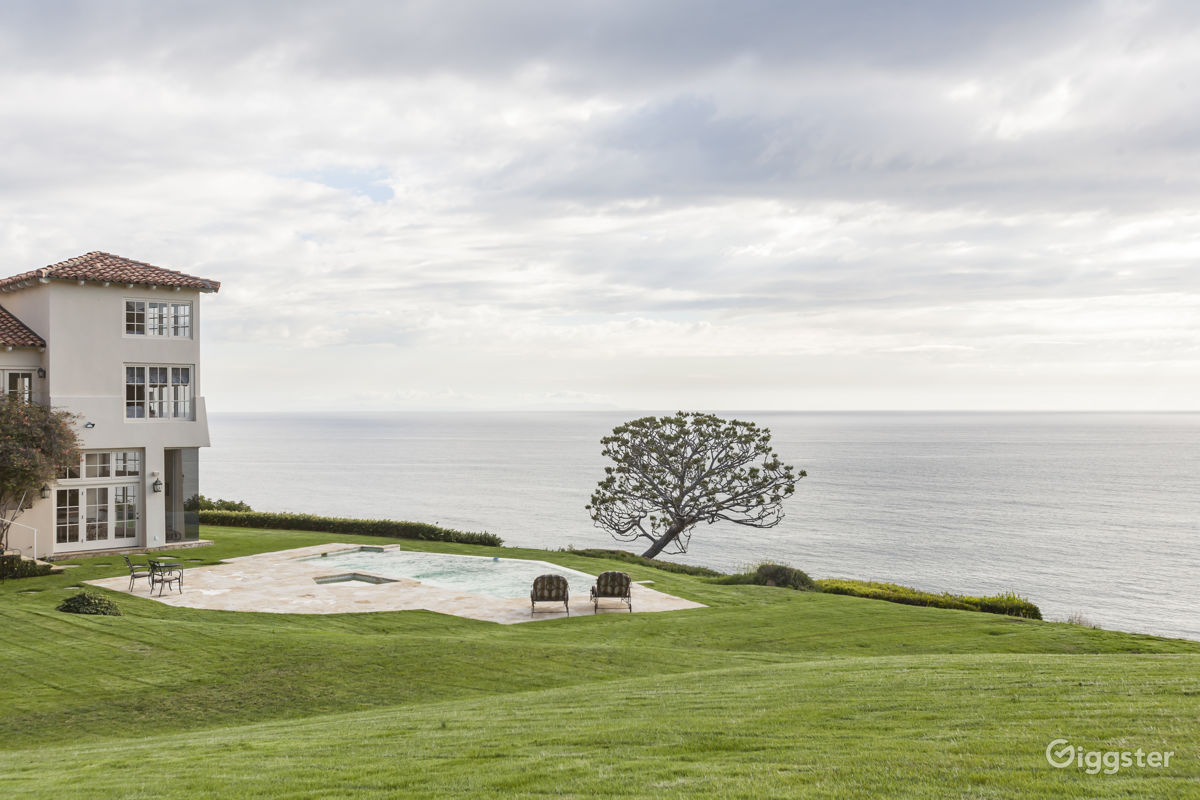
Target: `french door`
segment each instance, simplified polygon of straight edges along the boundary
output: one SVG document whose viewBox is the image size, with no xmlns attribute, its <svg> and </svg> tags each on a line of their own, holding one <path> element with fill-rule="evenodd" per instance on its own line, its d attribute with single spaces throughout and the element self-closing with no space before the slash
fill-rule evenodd
<svg viewBox="0 0 1200 800">
<path fill-rule="evenodd" d="M 55 548 L 57 552 L 79 550 L 131 547 L 138 545 L 138 484 L 111 484 L 102 486 L 83 486 L 56 489 Z"/>
</svg>

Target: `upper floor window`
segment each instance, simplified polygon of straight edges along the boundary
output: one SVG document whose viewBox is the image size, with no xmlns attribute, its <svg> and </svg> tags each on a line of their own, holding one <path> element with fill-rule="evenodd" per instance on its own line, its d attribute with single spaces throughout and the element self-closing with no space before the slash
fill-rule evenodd
<svg viewBox="0 0 1200 800">
<path fill-rule="evenodd" d="M 189 365 L 125 365 L 126 404 L 126 419 L 166 419 L 193 420 L 194 385 L 192 379 L 193 367 Z"/>
<path fill-rule="evenodd" d="M 125 300 L 125 335 L 144 335 L 177 338 L 192 338 L 192 304 L 188 302 L 163 302 L 140 300 Z"/>
<path fill-rule="evenodd" d="M 33 396 L 33 384 L 34 372 L 23 370 L 6 370 L 1 372 L 3 376 L 3 392 L 10 397 L 15 397 L 24 402 L 32 402 Z"/>
</svg>

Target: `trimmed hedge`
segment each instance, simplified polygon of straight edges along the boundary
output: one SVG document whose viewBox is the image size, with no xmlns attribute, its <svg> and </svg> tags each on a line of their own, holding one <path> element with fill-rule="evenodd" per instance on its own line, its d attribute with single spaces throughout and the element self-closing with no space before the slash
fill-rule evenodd
<svg viewBox="0 0 1200 800">
<path fill-rule="evenodd" d="M 615 549 L 580 549 L 568 548 L 566 552 L 587 557 L 602 558 L 637 564 L 676 573 L 706 577 L 720 577 L 724 574 L 712 569 L 700 566 L 687 565 L 647 558 L 626 551 Z"/>
<path fill-rule="evenodd" d="M 803 571 L 784 565 L 768 563 L 761 564 L 752 572 L 730 575 L 716 582 L 723 584 L 750 584 L 785 587 L 803 591 L 820 591 L 814 581 Z"/>
<path fill-rule="evenodd" d="M 50 574 L 52 569 L 51 565 L 24 559 L 19 555 L 5 555 L 0 557 L 0 580 L 13 578 L 38 577 Z"/>
<path fill-rule="evenodd" d="M 199 510 L 199 520 L 202 524 L 246 528 L 297 530 L 448 542 L 500 547 L 502 538 L 486 532 L 467 532 L 444 528 L 426 523 L 402 521 L 325 517 L 308 514 L 211 510 Z"/>
<path fill-rule="evenodd" d="M 1042 619 L 1040 609 L 1033 603 L 1011 592 L 995 596 L 977 597 L 947 593 L 935 594 L 895 584 L 836 579 L 815 581 L 823 592 L 861 597 L 911 605 L 985 612 L 1038 620 Z"/>
<path fill-rule="evenodd" d="M 63 600 L 56 608 L 61 612 L 78 614 L 93 615 L 122 616 L 120 610 L 112 600 L 104 596 L 86 590 Z"/>
</svg>

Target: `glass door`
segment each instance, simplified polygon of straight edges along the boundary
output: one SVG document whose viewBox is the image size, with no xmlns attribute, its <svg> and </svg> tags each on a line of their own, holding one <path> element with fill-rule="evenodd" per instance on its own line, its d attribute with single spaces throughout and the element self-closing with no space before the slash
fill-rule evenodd
<svg viewBox="0 0 1200 800">
<path fill-rule="evenodd" d="M 137 484 L 56 489 L 55 497 L 56 502 L 55 523 L 55 551 L 61 552 L 137 546 L 139 521 Z"/>
</svg>

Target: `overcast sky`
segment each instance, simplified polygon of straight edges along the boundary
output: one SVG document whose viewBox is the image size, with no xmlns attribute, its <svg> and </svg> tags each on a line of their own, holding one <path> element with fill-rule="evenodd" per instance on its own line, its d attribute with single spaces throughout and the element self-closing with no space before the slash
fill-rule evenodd
<svg viewBox="0 0 1200 800">
<path fill-rule="evenodd" d="M 221 293 L 203 297 L 203 387 L 210 410 L 620 407 L 642 409 L 1197 409 L 1200 401 L 1200 2 L 1028 2 L 504 2 L 60 2 L 0 3 L 0 271 L 9 275 L 98 249 L 222 281 Z"/>
</svg>

